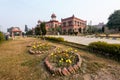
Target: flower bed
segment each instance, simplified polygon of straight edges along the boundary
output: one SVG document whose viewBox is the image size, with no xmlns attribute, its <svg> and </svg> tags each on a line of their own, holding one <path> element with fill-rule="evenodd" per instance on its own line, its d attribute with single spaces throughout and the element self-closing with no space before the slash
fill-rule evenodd
<svg viewBox="0 0 120 80">
<path fill-rule="evenodd" d="M 52 49 L 53 51 L 56 47 L 51 45 L 47 43 L 36 42 L 35 41 L 29 50 L 30 53 L 33 54 L 39 54 L 51 52 Z"/>
<path fill-rule="evenodd" d="M 30 42 L 27 46 L 27 47 L 31 47 L 33 44 L 32 43 L 34 42 Z"/>
<path fill-rule="evenodd" d="M 45 58 L 45 64 L 49 71 L 53 74 L 61 75 L 65 75 L 66 76 L 76 72 L 81 66 L 82 60 L 80 56 L 81 55 L 79 55 L 75 52 L 78 50 L 72 50 L 74 49 L 70 48 L 67 50 L 63 50 L 59 48 L 54 52 L 53 52 Z"/>
</svg>

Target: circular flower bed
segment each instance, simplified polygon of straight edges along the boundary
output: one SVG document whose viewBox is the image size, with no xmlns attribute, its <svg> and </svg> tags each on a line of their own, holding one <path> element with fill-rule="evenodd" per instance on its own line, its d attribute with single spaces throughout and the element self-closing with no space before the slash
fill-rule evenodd
<svg viewBox="0 0 120 80">
<path fill-rule="evenodd" d="M 51 52 L 52 49 L 53 51 L 56 47 L 51 45 L 47 43 L 36 42 L 35 41 L 29 50 L 30 53 L 33 54 L 38 54 Z"/>
<path fill-rule="evenodd" d="M 32 42 L 30 42 L 27 46 L 27 47 L 31 47 L 32 46 Z"/>
<path fill-rule="evenodd" d="M 81 56 L 76 53 L 78 51 L 76 50 L 72 50 L 74 49 L 70 48 L 67 50 L 63 50 L 59 48 L 57 49 L 56 50 L 56 51 L 51 53 L 51 54 L 47 56 L 45 60 L 45 64 L 48 69 L 52 74 L 63 75 L 69 75 L 76 72 L 79 68 L 80 66 L 81 68 L 82 59 L 79 57 Z"/>
</svg>

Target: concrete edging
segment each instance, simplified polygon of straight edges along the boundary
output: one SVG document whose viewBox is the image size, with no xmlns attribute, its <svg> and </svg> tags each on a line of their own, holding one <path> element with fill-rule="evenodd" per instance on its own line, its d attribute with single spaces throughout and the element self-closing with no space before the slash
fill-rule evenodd
<svg viewBox="0 0 120 80">
<path fill-rule="evenodd" d="M 52 49 L 52 51 L 55 50 L 56 50 L 56 46 L 52 46 L 53 48 L 49 50 L 41 51 L 37 50 L 39 51 L 33 51 L 31 47 L 29 50 L 28 50 L 30 54 L 35 54 L 35 55 L 39 54 L 50 53 L 51 51 Z"/>
</svg>

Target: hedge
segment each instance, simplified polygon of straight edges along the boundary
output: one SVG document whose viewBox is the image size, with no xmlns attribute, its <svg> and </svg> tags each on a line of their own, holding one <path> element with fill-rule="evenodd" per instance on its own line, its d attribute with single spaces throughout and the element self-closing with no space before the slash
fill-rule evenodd
<svg viewBox="0 0 120 80">
<path fill-rule="evenodd" d="M 90 43 L 88 47 L 89 49 L 90 50 L 94 52 L 97 52 L 97 54 L 101 54 L 110 58 L 114 59 L 118 61 L 120 61 L 120 44 L 109 44 L 105 42 L 99 42 L 101 41 L 97 42 Z"/>
<path fill-rule="evenodd" d="M 63 42 L 64 40 L 64 38 L 58 37 L 44 37 L 45 39 L 46 40 L 58 42 Z"/>
</svg>

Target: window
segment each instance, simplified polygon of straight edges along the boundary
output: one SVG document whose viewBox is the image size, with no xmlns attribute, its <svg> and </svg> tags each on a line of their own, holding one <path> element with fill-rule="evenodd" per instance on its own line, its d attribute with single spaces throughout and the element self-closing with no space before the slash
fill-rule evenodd
<svg viewBox="0 0 120 80">
<path fill-rule="evenodd" d="M 63 22 L 63 27 L 66 27 L 66 22 Z"/>
<path fill-rule="evenodd" d="M 74 24 L 75 26 L 76 24 L 76 20 Z"/>
<path fill-rule="evenodd" d="M 68 21 L 68 25 L 71 26 L 72 25 L 72 21 Z"/>
<path fill-rule="evenodd" d="M 79 27 L 79 23 L 78 21 L 78 25 Z"/>
<path fill-rule="evenodd" d="M 79 23 L 81 27 L 81 22 L 79 22 Z"/>
<path fill-rule="evenodd" d="M 58 27 L 56 23 L 55 26 L 56 27 Z"/>
</svg>

